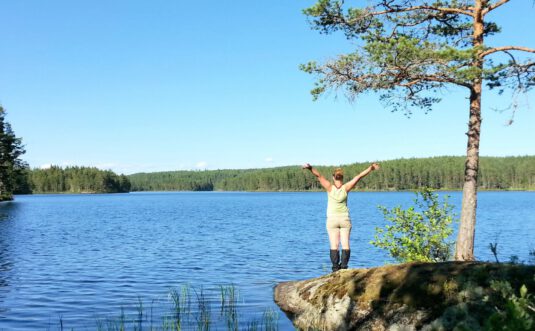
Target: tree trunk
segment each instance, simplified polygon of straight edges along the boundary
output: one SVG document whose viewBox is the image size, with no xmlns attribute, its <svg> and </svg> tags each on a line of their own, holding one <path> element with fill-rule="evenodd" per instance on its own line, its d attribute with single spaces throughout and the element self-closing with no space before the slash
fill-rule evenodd
<svg viewBox="0 0 535 331">
<path fill-rule="evenodd" d="M 462 261 L 469 261 L 474 260 L 474 245 L 476 217 L 477 199 L 477 181 L 479 162 L 479 150 L 481 117 L 481 82 L 471 91 L 470 100 L 470 114 L 468 134 L 467 157 L 465 164 L 465 175 L 463 187 L 463 193 L 461 217 L 456 247 L 455 260 Z"/>
<path fill-rule="evenodd" d="M 462 261 L 469 261 L 474 260 L 474 246 L 477 200 L 477 182 L 479 163 L 479 152 L 481 117 L 481 105 L 482 75 L 480 74 L 474 79 L 470 93 L 470 114 L 468 128 L 467 158 L 465 164 L 465 174 L 464 178 L 461 217 L 455 252 L 455 260 Z M 482 11 L 487 2 L 486 0 L 475 0 L 473 46 L 478 47 L 483 46 L 483 37 L 484 27 Z M 473 63 L 473 67 L 480 72 L 483 68 L 483 59 L 478 55 L 482 52 L 479 51 Z"/>
</svg>

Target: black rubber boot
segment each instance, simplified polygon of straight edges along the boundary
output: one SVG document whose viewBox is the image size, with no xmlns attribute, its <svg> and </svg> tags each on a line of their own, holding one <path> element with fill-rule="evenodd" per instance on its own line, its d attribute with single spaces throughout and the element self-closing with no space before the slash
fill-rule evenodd
<svg viewBox="0 0 535 331">
<path fill-rule="evenodd" d="M 347 269 L 348 267 L 348 263 L 350 258 L 350 254 L 351 250 L 342 250 L 340 268 L 343 269 Z"/>
<path fill-rule="evenodd" d="M 330 250 L 330 257 L 332 264 L 332 271 L 334 272 L 340 270 L 340 263 L 339 265 L 340 260 L 339 251 L 337 250 Z"/>
</svg>

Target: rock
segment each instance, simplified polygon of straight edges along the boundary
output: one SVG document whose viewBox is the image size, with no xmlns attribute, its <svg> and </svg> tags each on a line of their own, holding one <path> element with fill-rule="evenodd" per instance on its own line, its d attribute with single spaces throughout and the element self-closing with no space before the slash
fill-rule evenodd
<svg viewBox="0 0 535 331">
<path fill-rule="evenodd" d="M 279 283 L 274 290 L 274 300 L 291 320 L 296 328 L 303 330 L 374 330 L 396 331 L 429 330 L 451 330 L 457 327 L 464 327 L 470 330 L 478 330 L 495 310 L 489 302 L 496 294 L 489 288 L 492 280 L 507 280 L 515 290 L 525 283 L 531 294 L 535 289 L 535 266 L 470 262 L 446 262 L 442 263 L 412 263 L 365 269 L 356 269 L 342 270 L 314 279 Z"/>
</svg>

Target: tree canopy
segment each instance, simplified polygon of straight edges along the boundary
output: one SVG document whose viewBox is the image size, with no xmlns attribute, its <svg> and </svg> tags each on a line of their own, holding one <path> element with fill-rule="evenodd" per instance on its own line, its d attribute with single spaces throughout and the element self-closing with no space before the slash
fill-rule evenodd
<svg viewBox="0 0 535 331">
<path fill-rule="evenodd" d="M 522 46 L 487 46 L 482 42 L 484 38 L 500 32 L 498 24 L 488 20 L 482 21 L 481 40 L 474 39 L 474 21 L 477 15 L 485 15 L 504 4 L 509 0 L 494 1 L 476 0 L 439 0 L 433 1 L 399 0 L 372 0 L 369 6 L 361 8 L 347 7 L 344 1 L 321 0 L 303 11 L 311 20 L 312 28 L 326 34 L 342 31 L 348 39 L 355 39 L 359 41 L 353 52 L 340 55 L 322 64 L 313 61 L 301 66 L 302 70 L 316 75 L 318 79 L 312 93 L 315 99 L 327 90 L 342 88 L 350 99 L 356 98 L 359 94 L 372 91 L 381 93 L 380 98 L 394 110 L 403 110 L 410 114 L 415 107 L 429 111 L 433 104 L 441 100 L 438 91 L 452 85 L 472 89 L 475 80 L 483 79 L 489 88 L 502 92 L 507 88 L 512 88 L 518 92 L 525 92 L 535 85 L 535 62 L 531 59 L 520 60 L 513 52 L 520 51 L 534 53 L 534 49 Z M 505 53 L 506 57 L 491 58 L 492 56 Z M 478 2 L 483 7 L 477 12 Z M 481 66 L 473 64 L 481 60 Z"/>
<path fill-rule="evenodd" d="M 131 187 L 129 179 L 124 175 L 118 175 L 111 171 L 107 170 L 102 170 L 92 167 L 69 167 L 63 168 L 56 165 L 46 169 L 34 169 L 28 172 L 29 186 L 32 193 L 112 193 L 129 192 Z M 20 192 L 24 194 L 30 192 Z"/>
<path fill-rule="evenodd" d="M 0 201 L 11 200 L 13 199 L 13 192 L 19 184 L 19 182 L 24 175 L 24 170 L 27 166 L 27 164 L 19 158 L 24 154 L 25 150 L 22 144 L 22 139 L 17 137 L 16 136 L 9 122 L 5 120 L 6 112 L 2 106 L 0 106 Z"/>
</svg>

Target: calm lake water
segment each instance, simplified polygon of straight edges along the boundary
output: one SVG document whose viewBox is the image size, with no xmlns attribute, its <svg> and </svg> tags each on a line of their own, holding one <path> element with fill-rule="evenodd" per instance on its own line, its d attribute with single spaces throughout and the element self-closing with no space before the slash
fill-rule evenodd
<svg viewBox="0 0 535 331">
<path fill-rule="evenodd" d="M 202 287 L 209 301 L 216 304 L 218 286 L 233 284 L 239 292 L 239 310 L 241 323 L 260 318 L 265 310 L 271 308 L 278 310 L 272 299 L 273 286 L 279 282 L 320 276 L 330 270 L 325 220 L 326 197 L 323 193 L 139 193 L 104 195 L 49 195 L 17 196 L 16 201 L 0 204 L 0 330 L 57 330 L 61 320 L 65 329 L 96 330 L 98 320 L 118 318 L 123 307 L 127 320 L 134 320 L 137 303 L 141 299 L 146 309 L 153 306 L 155 324 L 162 320 L 158 315 L 169 302 L 169 289 L 189 285 L 199 292 Z M 479 198 L 475 253 L 479 260 L 494 260 L 488 246 L 490 242 L 498 242 L 499 259 L 508 260 L 513 253 L 521 260 L 529 260 L 529 251 L 535 247 L 535 192 L 479 192 Z M 378 266 L 389 260 L 383 252 L 369 244 L 376 226 L 384 225 L 383 217 L 377 206 L 409 205 L 415 193 L 355 193 L 349 195 L 349 205 L 353 220 L 351 268 Z M 279 312 L 279 329 L 293 329 L 284 314 Z M 451 192 L 451 202 L 460 210 L 461 192 Z M 218 325 L 217 311 L 212 321 Z"/>
</svg>

